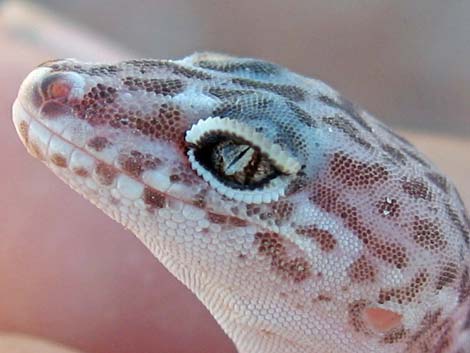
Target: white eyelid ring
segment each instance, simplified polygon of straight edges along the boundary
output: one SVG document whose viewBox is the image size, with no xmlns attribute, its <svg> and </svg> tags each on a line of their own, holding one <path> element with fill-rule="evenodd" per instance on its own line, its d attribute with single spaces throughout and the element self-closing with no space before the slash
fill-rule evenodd
<svg viewBox="0 0 470 353">
<path fill-rule="evenodd" d="M 193 169 L 208 183 L 221 194 L 229 198 L 239 201 L 249 203 L 267 203 L 276 201 L 281 197 L 285 195 L 285 191 L 290 182 L 301 168 L 301 164 L 279 145 L 271 142 L 260 133 L 255 131 L 252 127 L 229 118 L 210 117 L 195 124 L 186 134 L 186 141 L 192 145 L 197 146 L 210 132 L 226 133 L 240 138 L 251 143 L 255 146 L 272 161 L 274 165 L 282 174 L 273 179 L 268 181 L 265 185 L 256 189 L 248 190 L 233 188 L 225 184 L 197 161 L 194 150 L 190 148 L 188 152 L 189 161 Z"/>
</svg>

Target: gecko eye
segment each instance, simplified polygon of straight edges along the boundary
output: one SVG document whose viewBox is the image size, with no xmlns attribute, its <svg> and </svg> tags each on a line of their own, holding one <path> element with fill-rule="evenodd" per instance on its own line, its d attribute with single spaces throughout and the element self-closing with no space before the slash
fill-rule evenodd
<svg viewBox="0 0 470 353">
<path fill-rule="evenodd" d="M 220 193 L 230 198 L 249 203 L 258 203 L 275 201 L 284 194 L 286 187 L 300 168 L 300 164 L 277 144 L 272 143 L 251 127 L 247 125 L 228 118 L 215 117 L 201 121 L 193 126 L 186 134 L 186 140 L 189 145 L 188 157 L 193 169 L 207 182 Z"/>
</svg>

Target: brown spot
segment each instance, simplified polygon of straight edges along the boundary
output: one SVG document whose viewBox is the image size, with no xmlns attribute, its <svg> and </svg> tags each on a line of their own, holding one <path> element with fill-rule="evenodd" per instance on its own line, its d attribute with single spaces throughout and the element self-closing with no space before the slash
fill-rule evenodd
<svg viewBox="0 0 470 353">
<path fill-rule="evenodd" d="M 292 203 L 288 201 L 279 201 L 271 204 L 269 210 L 265 212 L 261 212 L 258 206 L 254 206 L 250 209 L 257 211 L 255 214 L 259 214 L 259 218 L 262 220 L 268 220 L 273 219 L 276 225 L 280 225 L 288 221 L 294 209 L 294 207 Z M 251 208 L 248 204 L 247 209 Z"/>
<path fill-rule="evenodd" d="M 273 75 L 278 73 L 282 69 L 278 65 L 268 62 L 260 60 L 250 59 L 240 59 L 238 60 L 225 60 L 221 61 L 217 60 L 200 60 L 197 64 L 198 66 L 206 69 L 228 73 L 233 73 L 240 72 L 240 74 L 247 73 L 251 75 L 255 74 L 260 75 Z"/>
<path fill-rule="evenodd" d="M 208 93 L 222 100 L 225 100 L 240 96 L 254 93 L 256 91 L 250 90 L 236 90 L 228 89 L 217 87 L 211 87 L 208 89 Z"/>
<path fill-rule="evenodd" d="M 320 294 L 319 296 L 318 294 L 317 300 L 320 301 L 327 302 L 331 302 L 332 300 L 332 298 L 331 297 L 326 295 Z"/>
<path fill-rule="evenodd" d="M 431 172 L 426 174 L 426 175 L 430 181 L 442 191 L 446 194 L 448 194 L 449 190 L 449 184 L 446 178 L 442 175 L 437 173 Z"/>
<path fill-rule="evenodd" d="M 388 344 L 392 344 L 397 343 L 401 341 L 407 337 L 408 333 L 406 329 L 402 327 L 401 327 L 383 336 L 382 341 L 383 343 Z"/>
<path fill-rule="evenodd" d="M 379 201 L 376 205 L 379 214 L 384 217 L 391 218 L 398 218 L 400 215 L 400 205 L 396 199 L 386 197 L 384 200 Z"/>
<path fill-rule="evenodd" d="M 73 171 L 75 174 L 81 177 L 88 177 L 89 175 L 89 174 L 88 170 L 82 167 L 77 167 L 79 168 L 74 168 Z"/>
<path fill-rule="evenodd" d="M 295 115 L 298 121 L 300 121 L 307 126 L 314 128 L 317 127 L 317 124 L 313 117 L 304 110 L 302 109 L 296 104 L 290 101 L 286 101 L 286 104 Z"/>
<path fill-rule="evenodd" d="M 99 162 L 95 170 L 96 174 L 98 177 L 99 182 L 104 185 L 111 185 L 113 182 L 117 174 L 117 171 L 114 167 L 103 162 Z"/>
<path fill-rule="evenodd" d="M 391 301 L 395 302 L 399 304 L 408 304 L 416 300 L 417 296 L 424 288 L 429 279 L 428 273 L 424 270 L 414 277 L 410 284 L 405 287 L 401 288 L 394 288 L 387 290 L 382 289 L 379 294 L 378 302 L 381 304 Z"/>
<path fill-rule="evenodd" d="M 71 110 L 70 106 L 66 105 L 53 101 L 49 101 L 44 104 L 41 108 L 41 117 L 46 118 L 52 119 L 66 115 L 70 114 Z"/>
<path fill-rule="evenodd" d="M 136 77 L 127 77 L 123 79 L 123 84 L 131 91 L 144 90 L 142 91 L 152 92 L 158 95 L 169 96 L 173 96 L 183 91 L 184 89 L 184 85 L 182 81 L 178 79 L 160 79 L 158 78 L 144 79 Z"/>
<path fill-rule="evenodd" d="M 304 90 L 296 86 L 290 85 L 281 85 L 264 82 L 242 78 L 233 78 L 232 82 L 241 86 L 255 89 L 259 89 L 266 90 L 284 97 L 293 101 L 299 101 L 304 100 L 307 94 Z"/>
<path fill-rule="evenodd" d="M 338 101 L 331 97 L 324 95 L 319 97 L 319 100 L 328 105 L 344 112 L 348 115 L 365 130 L 370 132 L 374 131 L 367 123 L 362 116 L 360 112 L 360 108 L 350 101 L 343 97 L 337 97 Z"/>
<path fill-rule="evenodd" d="M 44 161 L 45 159 L 45 157 L 39 145 L 32 141 L 31 141 L 29 145 L 29 150 L 28 150 L 32 156 L 40 160 Z"/>
<path fill-rule="evenodd" d="M 449 217 L 452 222 L 457 229 L 458 229 L 462 236 L 463 241 L 469 246 L 470 244 L 470 231 L 469 227 L 465 224 L 464 223 L 459 216 L 458 212 L 448 203 L 446 205 L 446 210 Z"/>
<path fill-rule="evenodd" d="M 196 194 L 195 195 L 192 201 L 192 204 L 197 207 L 200 208 L 205 208 L 206 206 L 206 198 L 208 190 L 207 189 L 203 189 Z"/>
<path fill-rule="evenodd" d="M 243 227 L 247 226 L 248 222 L 244 220 L 237 217 L 231 217 L 233 216 L 229 217 L 228 222 L 231 225 L 237 227 Z"/>
<path fill-rule="evenodd" d="M 406 165 L 406 158 L 404 154 L 394 147 L 390 145 L 386 144 L 385 144 L 381 146 L 384 152 L 385 152 L 391 157 L 393 161 L 397 162 L 403 165 Z"/>
<path fill-rule="evenodd" d="M 339 193 L 331 188 L 318 184 L 316 184 L 311 195 L 308 199 L 325 211 L 333 214 L 342 219 L 344 223 L 361 241 L 374 257 L 378 258 L 393 265 L 399 269 L 406 267 L 408 260 L 406 250 L 402 245 L 383 239 L 363 222 L 362 218 L 355 207 L 352 207 L 343 202 L 339 201 Z"/>
<path fill-rule="evenodd" d="M 402 321 L 402 315 L 390 310 L 385 309 L 378 307 L 368 307 L 363 310 L 363 315 L 364 321 L 368 327 L 372 328 L 375 332 L 385 333 L 397 328 L 401 327 Z"/>
<path fill-rule="evenodd" d="M 135 150 L 129 151 L 131 152 L 121 154 L 118 159 L 120 165 L 122 169 L 130 175 L 137 178 L 140 177 L 143 172 L 147 170 L 154 169 L 161 163 L 160 159 L 149 154 L 144 154 Z"/>
<path fill-rule="evenodd" d="M 434 222 L 427 219 L 422 219 L 416 216 L 415 216 L 412 224 L 412 228 L 413 232 L 412 234 L 413 238 L 417 244 L 425 249 L 433 251 L 438 250 L 442 250 L 447 247 L 447 242 L 442 233 L 439 226 Z"/>
<path fill-rule="evenodd" d="M 421 199 L 429 201 L 432 200 L 432 194 L 430 191 L 428 186 L 424 183 L 422 179 L 415 179 L 409 180 L 403 179 L 402 182 L 402 187 L 404 192 L 410 196 L 416 199 Z"/>
<path fill-rule="evenodd" d="M 144 190 L 144 203 L 148 205 L 150 209 L 157 209 L 164 208 L 166 204 L 166 199 L 164 194 L 159 192 L 156 190 L 147 186 L 146 186 Z"/>
<path fill-rule="evenodd" d="M 436 290 L 440 290 L 456 281 L 458 274 L 459 270 L 459 266 L 455 263 L 449 262 L 448 264 L 444 265 L 440 271 L 437 281 L 436 286 Z"/>
<path fill-rule="evenodd" d="M 18 126 L 18 131 L 25 145 L 27 145 L 29 141 L 29 124 L 25 121 L 21 121 Z"/>
<path fill-rule="evenodd" d="M 407 352 L 426 352 L 431 351 L 432 346 L 435 342 L 436 338 L 436 333 L 438 333 L 442 324 L 441 315 L 442 317 L 442 310 L 440 309 L 434 312 L 428 312 L 424 317 L 419 326 L 421 328 L 409 339 L 409 343 L 407 348 Z"/>
<path fill-rule="evenodd" d="M 413 150 L 405 148 L 403 148 L 402 151 L 404 153 L 422 166 L 426 168 L 430 168 L 430 164 L 424 159 L 423 159 L 417 151 L 413 149 Z"/>
<path fill-rule="evenodd" d="M 331 126 L 332 126 L 341 131 L 348 136 L 355 142 L 367 148 L 372 148 L 371 144 L 364 139 L 361 135 L 360 131 L 345 117 L 337 116 L 330 117 L 323 117 L 323 122 Z"/>
<path fill-rule="evenodd" d="M 304 226 L 300 227 L 295 230 L 297 234 L 302 235 L 308 238 L 310 238 L 317 242 L 320 247 L 322 251 L 329 252 L 335 249 L 337 242 L 333 235 L 329 232 L 318 228 L 314 225 L 310 225 L 308 226 Z"/>
<path fill-rule="evenodd" d="M 371 165 L 361 162 L 341 152 L 336 152 L 330 162 L 330 174 L 337 180 L 347 186 L 356 188 L 369 187 L 376 185 L 376 184 L 385 182 L 388 178 L 389 173 L 384 167 L 376 163 Z"/>
<path fill-rule="evenodd" d="M 356 260 L 352 263 L 348 269 L 348 275 L 352 282 L 357 283 L 369 283 L 374 282 L 377 274 L 377 268 L 370 263 L 365 256 L 361 256 Z"/>
<path fill-rule="evenodd" d="M 65 157 L 59 154 L 55 153 L 50 157 L 50 161 L 57 166 L 61 168 L 66 168 L 67 166 L 67 161 Z"/>
<path fill-rule="evenodd" d="M 462 303 L 467 300 L 470 296 L 470 271 L 468 266 L 466 266 L 464 270 L 460 281 L 459 290 L 459 303 Z"/>
<path fill-rule="evenodd" d="M 103 150 L 108 146 L 110 145 L 110 143 L 107 139 L 106 137 L 98 136 L 96 136 L 88 141 L 87 146 L 94 149 L 95 151 L 99 152 Z"/>
<path fill-rule="evenodd" d="M 363 312 L 368 305 L 368 302 L 364 300 L 358 300 L 348 305 L 348 317 L 349 323 L 353 328 L 356 332 L 361 333 L 367 335 L 371 335 L 372 333 L 366 325 L 363 318 Z"/>
<path fill-rule="evenodd" d="M 469 306 L 466 317 L 463 327 L 464 330 L 470 330 L 470 306 Z"/>
<path fill-rule="evenodd" d="M 295 282 L 301 282 L 308 278 L 311 274 L 310 269 L 310 264 L 304 259 L 300 257 L 290 258 L 284 245 L 281 237 L 277 233 L 267 232 L 259 232 L 255 234 L 255 243 L 258 244 L 258 249 L 259 253 L 265 256 L 270 257 L 271 261 L 271 266 L 278 274 L 287 279 L 291 279 Z"/>
<path fill-rule="evenodd" d="M 144 74 L 152 71 L 166 69 L 174 74 L 182 76 L 187 78 L 191 78 L 203 80 L 208 80 L 212 78 L 212 76 L 203 71 L 190 68 L 187 67 L 168 60 L 138 59 L 140 60 L 131 60 L 122 62 L 121 65 L 126 66 L 131 66 L 136 69 L 140 71 L 140 73 Z"/>
<path fill-rule="evenodd" d="M 207 215 L 209 222 L 217 224 L 223 224 L 227 223 L 228 216 L 218 214 L 210 212 L 208 212 Z"/>
</svg>

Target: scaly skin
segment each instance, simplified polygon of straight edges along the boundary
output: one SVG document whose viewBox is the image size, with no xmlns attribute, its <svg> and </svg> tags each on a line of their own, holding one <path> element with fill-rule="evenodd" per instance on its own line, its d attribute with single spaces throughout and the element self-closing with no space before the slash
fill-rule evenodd
<svg viewBox="0 0 470 353">
<path fill-rule="evenodd" d="M 80 63 L 69 59 L 48 62 L 39 66 L 25 79 L 13 108 L 15 126 L 28 151 L 43 162 L 63 180 L 114 219 L 130 229 L 167 268 L 199 297 L 242 353 L 470 353 L 470 222 L 456 188 L 412 145 L 320 81 L 306 78 L 268 62 L 202 53 L 178 61 L 138 60 L 109 65 Z"/>
</svg>

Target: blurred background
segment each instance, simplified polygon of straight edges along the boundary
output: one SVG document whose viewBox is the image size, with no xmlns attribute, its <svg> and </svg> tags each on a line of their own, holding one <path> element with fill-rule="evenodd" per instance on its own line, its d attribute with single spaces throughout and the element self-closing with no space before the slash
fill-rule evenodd
<svg viewBox="0 0 470 353">
<path fill-rule="evenodd" d="M 137 57 L 180 58 L 195 51 L 212 50 L 243 56 L 258 57 L 278 63 L 305 75 L 322 79 L 376 116 L 402 131 L 455 181 L 468 205 L 470 200 L 470 0 L 398 0 L 394 1 L 366 0 L 335 1 L 305 0 L 293 1 L 269 0 L 161 0 L 147 1 L 111 0 L 93 1 L 44 0 L 34 2 L 0 1 L 0 167 L 0 332 L 18 332 L 45 338 L 92 353 L 164 352 L 179 353 L 235 352 L 232 345 L 203 306 L 155 260 L 141 244 L 123 228 L 99 212 L 55 177 L 39 162 L 29 157 L 17 137 L 11 122 L 11 107 L 21 81 L 34 66 L 51 58 L 74 57 L 84 60 L 111 61 Z M 3 351 L 0 333 L 0 353 L 13 351 L 11 347 Z M 47 352 L 41 348 L 30 352 Z"/>
</svg>

